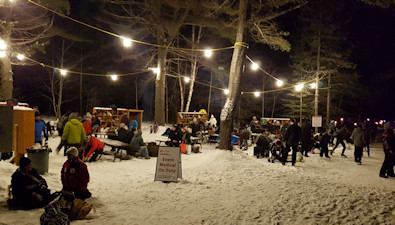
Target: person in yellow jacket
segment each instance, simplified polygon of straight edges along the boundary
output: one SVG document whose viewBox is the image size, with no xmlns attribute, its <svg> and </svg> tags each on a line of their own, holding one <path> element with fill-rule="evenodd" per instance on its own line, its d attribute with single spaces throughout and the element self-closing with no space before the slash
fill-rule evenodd
<svg viewBox="0 0 395 225">
<path fill-rule="evenodd" d="M 65 145 L 65 149 L 69 149 L 71 147 L 75 147 L 78 149 L 85 144 L 86 140 L 86 135 L 84 130 L 83 125 L 77 118 L 77 114 L 75 113 L 71 113 L 69 117 L 69 121 L 65 125 L 62 137 L 62 141 Z M 65 152 L 64 155 L 66 154 Z"/>
</svg>

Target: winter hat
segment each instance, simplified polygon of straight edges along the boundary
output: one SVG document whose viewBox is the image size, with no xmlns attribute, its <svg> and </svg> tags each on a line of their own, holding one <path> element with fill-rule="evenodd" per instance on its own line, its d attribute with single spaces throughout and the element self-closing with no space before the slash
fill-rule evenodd
<svg viewBox="0 0 395 225">
<path fill-rule="evenodd" d="M 76 113 L 71 113 L 69 117 L 69 120 L 74 119 L 76 119 L 78 117 Z"/>
<path fill-rule="evenodd" d="M 19 162 L 20 167 L 22 168 L 28 165 L 32 162 L 29 158 L 23 157 L 22 157 Z"/>
<path fill-rule="evenodd" d="M 40 116 L 40 112 L 38 111 L 39 110 L 35 111 L 35 117 L 36 117 Z"/>
<path fill-rule="evenodd" d="M 70 147 L 66 152 L 66 154 L 68 154 L 72 155 L 76 157 L 78 157 L 78 151 L 76 147 Z"/>
</svg>

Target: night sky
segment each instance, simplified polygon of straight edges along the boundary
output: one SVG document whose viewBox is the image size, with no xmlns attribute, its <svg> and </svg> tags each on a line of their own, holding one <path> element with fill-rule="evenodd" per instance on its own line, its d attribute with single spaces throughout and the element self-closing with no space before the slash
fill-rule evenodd
<svg viewBox="0 0 395 225">
<path fill-rule="evenodd" d="M 352 50 L 351 61 L 357 64 L 356 70 L 361 76 L 361 83 L 356 85 L 363 85 L 369 93 L 369 98 L 360 103 L 363 108 L 363 116 L 381 119 L 395 119 L 394 113 L 395 92 L 393 86 L 395 79 L 395 6 L 386 9 L 370 6 L 355 0 L 347 0 L 346 8 L 351 18 L 346 28 L 348 32 Z M 48 72 L 39 66 L 13 66 L 15 95 L 14 96 L 22 102 L 29 102 L 31 106 L 38 105 L 41 111 L 47 114 L 51 114 L 51 104 L 40 96 L 38 77 L 46 77 Z M 135 108 L 134 98 L 134 79 L 122 80 L 127 83 L 125 87 L 123 83 L 109 84 L 108 80 L 101 78 L 84 77 L 84 91 L 89 92 L 96 86 L 105 86 L 107 95 L 112 97 L 101 102 L 101 106 L 107 106 L 115 102 L 119 107 Z M 289 71 L 290 58 L 288 53 L 276 52 L 264 46 L 257 45 L 255 50 L 249 50 L 250 54 L 261 59 L 270 59 L 277 68 L 275 72 L 279 73 Z M 94 25 L 101 25 L 95 20 L 100 13 L 93 2 L 88 1 L 71 1 L 72 10 L 70 15 Z M 112 40 L 104 34 L 84 28 L 65 19 L 59 19 L 55 21 L 59 25 L 74 28 L 75 36 L 82 32 L 84 36 L 93 39 L 85 45 L 92 45 L 97 39 L 101 43 Z M 102 50 L 105 54 L 100 53 L 100 57 L 112 57 L 117 65 L 122 67 L 122 72 L 130 72 L 133 66 L 121 62 L 119 55 L 119 48 L 104 45 Z M 145 96 L 140 99 L 139 106 L 146 111 L 146 120 L 153 116 L 151 103 L 154 99 L 148 99 L 147 94 L 153 92 L 153 84 L 144 86 Z M 283 28 L 291 32 L 296 29 L 291 21 L 300 15 L 297 11 L 278 19 Z M 79 111 L 79 101 L 75 100 L 63 105 L 63 110 L 70 109 Z M 86 70 L 96 68 L 91 64 L 100 64 L 100 58 L 85 61 Z M 83 8 L 91 8 L 90 13 L 81 14 Z M 78 90 L 65 94 L 68 95 L 78 95 Z M 132 96 L 126 100 L 125 92 Z M 148 79 L 145 74 L 138 79 Z M 45 60 L 45 54 L 38 57 Z M 122 89 L 121 96 L 116 92 Z M 220 107 L 216 108 L 219 114 Z M 102 71 L 88 71 L 92 72 L 104 72 Z"/>
</svg>

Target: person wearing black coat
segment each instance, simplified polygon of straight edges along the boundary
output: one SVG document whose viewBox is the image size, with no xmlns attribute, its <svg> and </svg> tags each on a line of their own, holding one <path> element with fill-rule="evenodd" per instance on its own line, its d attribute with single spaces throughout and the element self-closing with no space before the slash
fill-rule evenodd
<svg viewBox="0 0 395 225">
<path fill-rule="evenodd" d="M 168 136 L 170 140 L 165 143 L 170 147 L 179 147 L 180 142 L 182 137 L 182 132 L 178 129 L 176 125 L 173 125 L 170 129 L 170 131 Z"/>
<path fill-rule="evenodd" d="M 262 135 L 260 135 L 256 143 L 256 145 L 254 148 L 254 154 L 257 158 L 262 157 L 268 157 L 270 140 L 268 136 L 264 134 Z"/>
<path fill-rule="evenodd" d="M 308 121 L 304 121 L 301 128 L 302 136 L 302 147 L 301 151 L 302 155 L 304 152 L 304 156 L 309 157 L 308 154 L 312 147 L 312 134 L 313 130 L 310 122 Z"/>
<path fill-rule="evenodd" d="M 381 168 L 379 176 L 383 178 L 394 177 L 395 177 L 394 171 L 395 159 L 395 136 L 392 125 L 390 123 L 386 123 L 388 124 L 385 124 L 385 131 L 383 135 L 384 140 L 383 145 L 385 156 L 385 158 Z"/>
<path fill-rule="evenodd" d="M 20 166 L 12 175 L 11 184 L 12 189 L 13 199 L 9 201 L 10 208 L 15 207 L 20 207 L 23 209 L 30 209 L 39 208 L 44 206 L 50 202 L 53 198 L 50 193 L 47 183 L 44 178 L 39 175 L 37 170 L 32 167 L 31 160 L 28 158 L 22 157 L 19 162 Z"/>
<path fill-rule="evenodd" d="M 298 150 L 297 148 L 300 140 L 301 140 L 301 129 L 297 124 L 294 118 L 291 119 L 291 124 L 288 128 L 285 134 L 284 139 L 286 146 L 284 153 L 282 157 L 282 164 L 285 165 L 289 151 L 292 147 L 292 166 L 295 166 L 296 158 L 296 154 Z"/>
</svg>

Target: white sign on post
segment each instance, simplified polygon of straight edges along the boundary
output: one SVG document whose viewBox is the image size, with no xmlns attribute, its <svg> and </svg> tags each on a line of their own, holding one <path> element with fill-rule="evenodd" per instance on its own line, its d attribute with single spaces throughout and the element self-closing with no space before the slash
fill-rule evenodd
<svg viewBox="0 0 395 225">
<path fill-rule="evenodd" d="M 312 127 L 322 127 L 322 116 L 312 116 Z"/>
<path fill-rule="evenodd" d="M 157 159 L 156 169 L 155 176 L 155 181 L 166 181 L 177 182 L 178 178 L 182 178 L 181 161 L 181 157 L 180 148 L 178 147 L 159 147 Z"/>
</svg>

